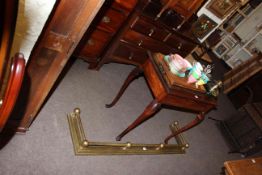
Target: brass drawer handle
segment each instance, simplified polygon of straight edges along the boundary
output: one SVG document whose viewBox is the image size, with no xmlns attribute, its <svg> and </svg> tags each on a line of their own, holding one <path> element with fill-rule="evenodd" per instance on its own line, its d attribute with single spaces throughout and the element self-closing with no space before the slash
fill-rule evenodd
<svg viewBox="0 0 262 175">
<path fill-rule="evenodd" d="M 102 19 L 102 22 L 106 23 L 110 23 L 111 21 L 110 17 L 106 16 L 105 15 Z"/>
<path fill-rule="evenodd" d="M 182 24 L 181 24 L 176 27 L 172 28 L 174 31 L 179 30 L 182 26 Z"/>
<path fill-rule="evenodd" d="M 140 40 L 138 44 L 138 46 L 141 46 L 143 44 L 143 40 Z"/>
<path fill-rule="evenodd" d="M 131 52 L 128 58 L 130 60 L 132 60 L 134 55 L 134 54 L 135 53 Z"/>
<path fill-rule="evenodd" d="M 180 50 L 182 48 L 182 44 L 180 42 L 177 48 Z"/>
<path fill-rule="evenodd" d="M 93 46 L 95 44 L 93 39 L 89 39 L 87 42 L 88 45 Z"/>
<path fill-rule="evenodd" d="M 150 31 L 148 35 L 148 36 L 152 36 L 155 31 L 154 29 L 150 29 Z"/>
</svg>

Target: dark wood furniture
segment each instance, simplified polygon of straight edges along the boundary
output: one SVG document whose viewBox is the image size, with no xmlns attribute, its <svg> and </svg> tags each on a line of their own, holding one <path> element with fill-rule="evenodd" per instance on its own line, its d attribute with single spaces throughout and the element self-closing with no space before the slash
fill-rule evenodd
<svg viewBox="0 0 262 175">
<path fill-rule="evenodd" d="M 105 0 L 67 0 L 65 1 L 57 1 L 40 37 L 30 56 L 27 66 L 27 71 L 30 82 L 29 94 L 27 98 L 27 103 L 25 106 L 24 112 L 21 116 L 22 120 L 20 124 L 20 131 L 26 132 L 38 113 L 52 88 L 73 52 L 89 26 L 93 20 L 100 8 L 103 4 Z"/>
<path fill-rule="evenodd" d="M 111 62 L 116 62 L 120 63 L 138 65 L 142 65 L 147 58 L 147 50 L 154 52 L 159 52 L 164 54 L 177 53 L 185 57 L 193 50 L 198 43 L 190 30 L 191 29 L 189 23 L 184 24 L 184 19 L 183 15 L 177 12 L 173 9 L 167 9 L 158 19 L 157 16 L 161 10 L 165 6 L 159 1 L 144 0 L 139 2 L 137 6 L 127 22 L 124 27 L 122 27 L 118 34 L 114 39 L 108 50 L 107 50 L 98 64 L 97 68 L 100 68 L 103 64 Z"/>
<path fill-rule="evenodd" d="M 237 113 L 231 116 L 227 119 L 219 122 L 219 125 L 225 137 L 228 142 L 230 147 L 230 152 L 228 153 L 239 153 L 243 155 L 244 156 L 249 156 L 262 150 L 262 102 L 258 102 L 256 103 L 249 103 L 244 105 L 240 109 L 239 108 Z"/>
<path fill-rule="evenodd" d="M 1 83 L 1 88 L 6 85 L 4 92 L 3 99 L 1 99 L 0 110 L 0 132 L 1 132 L 5 125 L 13 109 L 17 99 L 22 83 L 24 74 L 25 66 L 25 60 L 22 54 L 16 54 L 13 59 L 11 66 L 7 66 L 9 67 L 6 71 L 10 71 L 7 79 L 2 85 Z"/>
<path fill-rule="evenodd" d="M 125 90 L 132 80 L 143 74 L 146 79 L 151 90 L 153 94 L 154 98 L 145 109 L 143 113 L 126 129 L 115 139 L 119 141 L 125 135 L 139 125 L 154 115 L 161 107 L 165 105 L 178 108 L 196 113 L 198 114 L 195 119 L 180 129 L 175 133 L 172 134 L 165 139 L 165 143 L 168 143 L 168 140 L 176 135 L 189 129 L 197 125 L 204 120 L 204 117 L 207 112 L 216 107 L 216 99 L 210 96 L 207 96 L 205 90 L 202 88 L 197 88 L 191 84 L 187 84 L 187 78 L 182 78 L 176 77 L 173 84 L 169 84 L 165 76 L 166 76 L 161 70 L 161 64 L 163 64 L 163 55 L 158 53 L 152 55 L 148 51 L 149 57 L 141 67 L 137 66 L 129 75 L 121 88 L 119 92 L 111 104 L 106 105 L 106 107 L 112 107 L 119 99 Z"/>
<path fill-rule="evenodd" d="M 191 52 L 197 43 L 190 30 L 190 22 L 191 18 L 185 22 L 183 15 L 170 8 L 164 11 L 162 15 L 156 20 L 154 20 L 165 4 L 159 0 L 107 0 L 102 8 L 104 0 L 73 0 L 66 1 L 57 1 L 54 8 L 38 41 L 31 54 L 27 67 L 28 76 L 30 80 L 30 88 L 20 126 L 20 130 L 27 131 L 42 106 L 62 70 L 72 54 L 78 57 L 82 58 L 90 63 L 90 68 L 99 69 L 104 63 L 115 62 L 138 65 L 143 64 L 146 58 L 146 49 L 164 53 L 179 53 L 184 56 Z M 199 5 L 188 11 L 191 15 L 199 7 L 201 3 L 196 3 Z M 194 0 L 194 2 L 202 2 L 202 0 Z M 186 1 L 174 5 L 184 4 Z M 90 29 L 86 29 L 90 26 Z"/>
<path fill-rule="evenodd" d="M 262 169 L 262 157 L 259 157 L 250 159 L 237 160 L 227 161 L 224 163 L 225 171 L 226 175 L 261 175 Z"/>
<path fill-rule="evenodd" d="M 5 68 L 9 66 L 7 66 L 11 61 L 10 52 L 13 40 L 13 35 L 15 30 L 17 13 L 18 6 L 18 2 L 17 0 L 13 0 L 7 1 L 9 0 L 5 0 L 0 2 L 0 50 L 0 84 L 2 84 L 5 76 L 6 71 Z M 1 95 L 0 93 L 0 97 L 1 99 Z"/>
<path fill-rule="evenodd" d="M 100 10 L 87 32 L 85 34 L 75 51 L 74 55 L 85 60 L 89 62 L 89 68 L 93 68 L 99 60 L 100 58 L 112 39 L 116 34 L 120 28 L 124 23 L 136 4 L 138 0 L 128 0 L 124 1 L 120 0 L 112 0 L 106 2 Z"/>
<path fill-rule="evenodd" d="M 10 57 L 10 52 L 12 44 L 14 31 L 15 31 L 15 27 L 18 8 L 18 0 L 5 0 L 0 2 L 0 61 L 0 132 L 2 131 L 6 124 L 9 118 L 17 99 L 22 82 L 24 73 L 25 65 L 25 61 L 22 54 L 15 54 L 14 58 Z"/>
<path fill-rule="evenodd" d="M 223 83 L 224 88 L 223 92 L 227 94 L 238 87 L 246 81 L 262 70 L 262 53 L 257 53 L 259 54 L 254 54 L 254 56 L 233 69 L 224 74 L 224 78 Z"/>
<path fill-rule="evenodd" d="M 168 1 L 152 0 L 141 0 L 137 1 L 133 0 L 129 0 L 123 5 L 121 1 L 114 0 L 107 4 L 105 4 L 103 9 L 92 24 L 93 28 L 87 32 L 74 53 L 75 56 L 82 58 L 90 63 L 89 68 L 99 69 L 104 63 L 115 62 L 127 64 L 142 65 L 147 58 L 146 50 L 150 50 L 154 52 L 160 52 L 165 54 L 174 53 L 178 53 L 183 56 L 188 55 L 195 47 L 198 43 L 191 31 L 191 27 L 192 21 L 189 20 L 192 15 L 202 4 L 203 0 L 183 1 L 172 0 L 171 5 Z M 116 13 L 116 3 L 120 8 Z M 130 9 L 125 8 L 125 4 L 129 4 Z M 107 21 L 108 17 L 113 20 Z"/>
</svg>

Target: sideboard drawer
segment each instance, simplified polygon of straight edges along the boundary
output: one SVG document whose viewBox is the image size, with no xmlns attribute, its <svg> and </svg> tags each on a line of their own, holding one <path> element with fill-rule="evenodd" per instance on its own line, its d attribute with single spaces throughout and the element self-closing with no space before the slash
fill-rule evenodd
<svg viewBox="0 0 262 175">
<path fill-rule="evenodd" d="M 104 48 L 111 37 L 112 36 L 107 33 L 96 29 L 91 35 L 88 39 L 89 40 L 84 40 L 85 42 L 82 47 L 78 51 L 76 54 L 80 57 L 84 58 L 85 57 L 98 57 L 103 49 Z"/>
<path fill-rule="evenodd" d="M 178 50 L 182 53 L 187 53 L 187 54 L 192 51 L 195 47 L 196 45 L 194 43 L 187 41 L 175 34 L 174 34 L 171 36 L 166 40 L 166 44 L 167 44 L 174 48 Z M 185 55 L 184 55 L 182 56 L 187 56 Z"/>
<path fill-rule="evenodd" d="M 121 58 L 119 59 L 124 59 L 128 62 L 132 62 L 140 64 L 143 64 L 147 58 L 148 56 L 146 50 L 138 48 L 127 43 L 123 42 L 120 41 L 119 44 L 116 49 L 113 53 L 113 55 L 116 59 Z"/>
<path fill-rule="evenodd" d="M 153 39 L 144 35 L 131 30 L 127 30 L 122 39 L 125 41 L 129 42 L 137 46 L 145 49 L 149 49 L 154 52 L 160 52 L 164 54 L 168 54 L 172 53 L 172 49 L 166 45 L 165 45 L 161 42 Z"/>
<path fill-rule="evenodd" d="M 163 28 L 157 27 L 154 25 L 148 22 L 144 19 L 141 17 L 137 17 L 131 25 L 130 27 L 134 30 L 138 32 L 148 36 L 155 39 L 162 41 L 168 36 L 169 32 Z"/>
<path fill-rule="evenodd" d="M 108 32 L 112 33 L 118 30 L 118 29 L 125 19 L 125 15 L 122 13 L 111 8 L 109 8 L 106 12 L 104 16 L 102 18 L 98 25 L 98 28 L 102 30 L 104 30 Z"/>
<path fill-rule="evenodd" d="M 138 0 L 114 0 L 112 4 L 112 8 L 113 7 L 118 10 L 122 11 L 125 10 L 130 12 L 134 8 L 137 3 Z"/>
<path fill-rule="evenodd" d="M 152 19 L 156 18 L 157 14 L 161 11 L 162 7 L 163 7 L 160 1 L 150 0 L 144 0 L 140 2 L 139 7 L 141 10 L 141 11 L 143 14 L 144 15 L 151 17 Z"/>
</svg>

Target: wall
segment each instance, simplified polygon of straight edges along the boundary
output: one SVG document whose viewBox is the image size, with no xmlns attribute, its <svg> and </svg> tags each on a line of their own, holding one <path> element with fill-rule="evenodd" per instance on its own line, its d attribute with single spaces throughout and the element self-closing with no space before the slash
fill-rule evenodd
<svg viewBox="0 0 262 175">
<path fill-rule="evenodd" d="M 198 41 L 202 42 L 214 31 L 226 20 L 228 16 L 230 16 L 231 13 L 233 13 L 233 10 L 232 12 L 222 19 L 219 18 L 210 11 L 207 9 L 207 5 L 212 1 L 210 0 L 208 0 L 198 12 L 197 15 L 199 17 L 203 14 L 207 15 L 210 18 L 215 22 L 218 24 L 214 29 L 209 32 L 209 34 L 208 34 L 203 38 L 200 40 Z"/>
<path fill-rule="evenodd" d="M 34 45 L 37 40 L 48 17 L 56 1 L 57 0 L 19 0 L 19 6 L 15 34 L 12 48 L 11 53 L 11 55 L 14 55 L 14 53 L 19 52 L 23 53 L 25 57 L 25 58 L 27 62 L 31 52 Z"/>
</svg>

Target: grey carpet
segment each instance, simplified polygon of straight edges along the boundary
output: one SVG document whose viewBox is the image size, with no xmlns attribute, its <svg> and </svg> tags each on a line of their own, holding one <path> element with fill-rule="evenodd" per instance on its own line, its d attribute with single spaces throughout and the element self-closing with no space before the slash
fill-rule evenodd
<svg viewBox="0 0 262 175">
<path fill-rule="evenodd" d="M 0 151 L 0 175 L 14 174 L 19 175 L 43 174 L 72 175 L 91 174 L 102 175 L 107 174 L 122 175 L 126 174 L 139 175 L 145 174 L 158 175 L 165 175 L 169 174 L 178 175 L 212 175 L 219 174 L 224 161 L 241 158 L 239 154 L 227 154 L 229 148 L 223 138 L 214 121 L 207 119 L 200 125 L 184 134 L 185 138 L 189 142 L 190 146 L 186 154 L 168 155 L 151 155 L 143 156 L 139 155 L 125 156 L 75 156 L 68 126 L 66 114 L 72 111 L 76 106 L 82 110 L 81 117 L 88 139 L 94 141 L 113 141 L 116 136 L 141 113 L 146 105 L 152 100 L 152 96 L 143 77 L 136 80 L 130 85 L 120 100 L 113 108 L 107 109 L 103 106 L 108 102 L 110 102 L 115 95 L 133 66 L 114 64 L 104 65 L 100 71 L 92 71 L 87 69 L 88 64 L 80 60 L 77 60 L 52 95 L 41 111 L 28 132 L 24 135 L 15 135 L 13 139 Z M 128 141 L 135 142 L 158 143 L 162 141 L 165 136 L 170 133 L 168 126 L 173 120 L 178 120 L 181 125 L 193 119 L 194 115 L 189 113 L 181 112 L 170 109 L 162 109 L 159 113 L 123 138 L 123 143 Z M 218 105 L 217 110 L 212 111 L 207 115 L 219 119 L 225 118 L 236 111 L 226 96 L 221 95 L 218 101 Z"/>
</svg>

